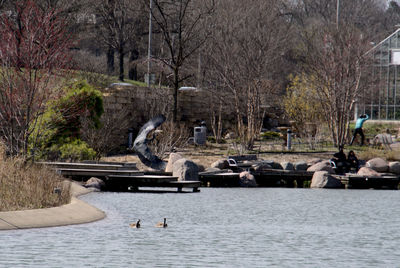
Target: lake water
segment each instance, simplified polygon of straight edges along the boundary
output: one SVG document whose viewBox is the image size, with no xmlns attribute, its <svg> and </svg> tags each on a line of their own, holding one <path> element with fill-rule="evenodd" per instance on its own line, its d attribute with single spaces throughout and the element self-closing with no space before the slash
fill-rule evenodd
<svg viewBox="0 0 400 268">
<path fill-rule="evenodd" d="M 400 267 L 400 191 L 358 190 L 329 190 L 266 188 L 202 188 L 200 193 L 177 194 L 121 193 L 92 193 L 80 198 L 107 212 L 107 219 L 89 224 L 53 228 L 33 229 L 1 232 L 0 257 L 0 267 Z M 165 216 L 169 227 L 162 229 L 153 226 Z M 141 218 L 142 228 L 133 230 L 128 224 Z"/>
</svg>

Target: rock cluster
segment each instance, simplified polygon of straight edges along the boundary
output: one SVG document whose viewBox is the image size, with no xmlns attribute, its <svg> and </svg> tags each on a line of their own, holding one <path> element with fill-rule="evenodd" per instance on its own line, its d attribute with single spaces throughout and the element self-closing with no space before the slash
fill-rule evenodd
<svg viewBox="0 0 400 268">
<path fill-rule="evenodd" d="M 381 158 L 374 158 L 368 161 L 367 161 L 365 166 L 379 173 L 389 173 L 397 175 L 400 175 L 400 162 L 397 161 L 393 162 L 389 162 Z"/>
<path fill-rule="evenodd" d="M 339 180 L 330 175 L 335 173 L 332 167 L 330 166 L 329 161 L 322 161 L 318 162 L 307 169 L 309 171 L 313 171 L 315 172 L 313 176 L 310 188 L 343 188 Z M 381 158 L 373 158 L 366 162 L 365 166 L 362 167 L 358 170 L 357 175 L 366 176 L 380 177 L 389 173 L 389 175 L 400 175 L 400 162 L 388 162 Z"/>
<path fill-rule="evenodd" d="M 256 181 L 254 176 L 247 171 L 244 171 L 239 174 L 239 183 L 241 187 L 256 187 L 257 185 Z"/>
<path fill-rule="evenodd" d="M 165 170 L 167 172 L 172 172 L 172 175 L 178 177 L 178 181 L 193 181 L 193 180 L 197 181 L 198 179 L 199 168 L 197 164 L 190 160 L 184 158 L 184 157 L 177 153 L 171 153 L 169 157 L 168 163 Z"/>
<path fill-rule="evenodd" d="M 94 191 L 100 191 L 105 187 L 105 183 L 104 181 L 100 179 L 95 177 L 91 177 L 91 178 L 87 180 L 83 186 L 84 186 L 93 190 Z"/>
<path fill-rule="evenodd" d="M 316 171 L 313 176 L 311 183 L 310 188 L 343 188 L 343 185 L 340 180 L 332 176 L 330 172 L 326 171 Z"/>
</svg>

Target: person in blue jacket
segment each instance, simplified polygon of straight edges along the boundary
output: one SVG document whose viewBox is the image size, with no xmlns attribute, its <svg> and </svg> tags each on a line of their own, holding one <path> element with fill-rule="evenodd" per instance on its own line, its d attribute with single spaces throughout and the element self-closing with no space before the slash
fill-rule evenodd
<svg viewBox="0 0 400 268">
<path fill-rule="evenodd" d="M 364 122 L 369 119 L 369 116 L 366 114 L 362 114 L 356 121 L 355 130 L 351 141 L 350 144 L 351 146 L 357 135 L 358 133 L 361 137 L 361 145 L 364 145 L 364 141 L 365 137 L 362 128 Z"/>
</svg>

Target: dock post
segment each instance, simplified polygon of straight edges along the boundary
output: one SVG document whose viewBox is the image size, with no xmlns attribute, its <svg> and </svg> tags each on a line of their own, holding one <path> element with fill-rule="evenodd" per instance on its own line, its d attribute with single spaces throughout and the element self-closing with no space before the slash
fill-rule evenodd
<svg viewBox="0 0 400 268">
<path fill-rule="evenodd" d="M 287 150 L 290 151 L 291 149 L 292 142 L 291 137 L 292 132 L 290 128 L 287 130 Z"/>
</svg>

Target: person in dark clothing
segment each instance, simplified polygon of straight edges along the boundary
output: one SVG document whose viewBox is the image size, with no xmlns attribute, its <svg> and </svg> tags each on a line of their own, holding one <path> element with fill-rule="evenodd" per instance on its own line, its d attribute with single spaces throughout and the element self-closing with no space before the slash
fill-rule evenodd
<svg viewBox="0 0 400 268">
<path fill-rule="evenodd" d="M 344 152 L 343 151 L 343 146 L 339 146 L 339 152 L 337 152 L 333 155 L 335 159 L 336 157 L 337 161 L 346 161 L 346 156 Z"/>
<path fill-rule="evenodd" d="M 353 170 L 358 171 L 359 167 L 359 163 L 358 159 L 355 154 L 353 150 L 349 151 L 347 159 L 348 164 L 350 169 L 355 169 Z"/>
<path fill-rule="evenodd" d="M 348 164 L 346 156 L 342 149 L 344 149 L 342 145 L 340 146 L 339 147 L 339 152 L 336 152 L 331 160 L 331 164 L 332 162 L 335 169 L 335 171 L 339 174 L 349 171 L 348 170 Z"/>
<path fill-rule="evenodd" d="M 353 136 L 351 141 L 350 144 L 351 146 L 354 141 L 358 133 L 361 137 L 361 146 L 364 145 L 364 141 L 365 137 L 362 128 L 364 122 L 369 119 L 369 116 L 367 114 L 363 114 L 357 119 Z"/>
</svg>

